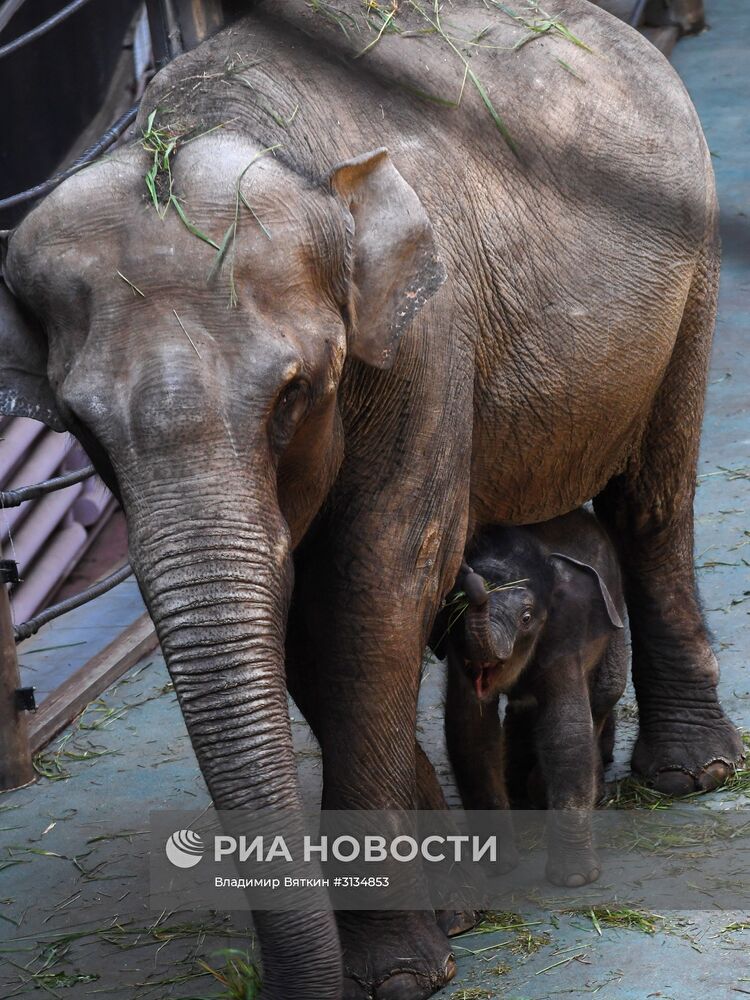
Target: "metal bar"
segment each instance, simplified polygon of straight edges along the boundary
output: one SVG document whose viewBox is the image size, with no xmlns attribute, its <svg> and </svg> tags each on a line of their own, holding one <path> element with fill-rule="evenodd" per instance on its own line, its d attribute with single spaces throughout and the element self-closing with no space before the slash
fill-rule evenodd
<svg viewBox="0 0 750 1000">
<path fill-rule="evenodd" d="M 6 0 L 0 8 L 0 32 L 2 32 L 8 23 L 19 9 L 23 6 L 26 0 Z"/>
<path fill-rule="evenodd" d="M 191 50 L 215 33 L 223 26 L 224 18 L 221 0 L 175 0 L 176 12 L 183 46 L 186 51 Z"/>
<path fill-rule="evenodd" d="M 40 37 L 66 19 L 91 0 L 74 0 L 71 3 L 39 25 L 0 48 L 0 59 L 8 55 Z"/>
<path fill-rule="evenodd" d="M 0 200 L 0 210 L 11 207 L 17 204 L 42 197 L 80 169 L 94 160 L 120 137 L 132 123 L 136 117 L 139 105 L 136 104 L 125 112 L 107 131 L 104 135 L 86 150 L 81 155 L 70 167 L 46 181 L 27 190 L 12 195 Z"/>
<path fill-rule="evenodd" d="M 179 23 L 176 16 L 172 0 L 146 0 L 153 55 L 156 68 L 160 68 L 182 53 L 183 49 Z"/>
<path fill-rule="evenodd" d="M 22 708 L 18 696 L 20 685 L 20 676 L 14 640 L 9 598 L 6 584 L 15 578 L 15 563 L 3 562 L 0 566 L 0 792 L 27 785 L 34 779 L 26 711 Z"/>
<path fill-rule="evenodd" d="M 94 475 L 95 471 L 93 466 L 89 465 L 81 469 L 29 486 L 7 491 L 0 491 L 0 509 L 17 507 L 25 502 L 78 483 Z"/>
<path fill-rule="evenodd" d="M 638 0 L 629 20 L 629 25 L 636 27 L 640 26 L 644 13 L 647 1 L 648 0 Z"/>
<path fill-rule="evenodd" d="M 18 643 L 36 633 L 42 626 L 66 613 L 83 605 L 109 591 L 132 575 L 133 571 L 130 564 L 126 564 L 121 568 L 80 593 L 48 608 L 30 620 L 15 627 L 15 642 Z"/>
</svg>

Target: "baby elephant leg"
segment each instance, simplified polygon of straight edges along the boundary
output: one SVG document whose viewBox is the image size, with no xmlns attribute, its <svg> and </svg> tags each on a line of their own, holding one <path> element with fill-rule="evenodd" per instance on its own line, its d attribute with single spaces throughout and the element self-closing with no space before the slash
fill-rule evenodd
<svg viewBox="0 0 750 1000">
<path fill-rule="evenodd" d="M 517 866 L 518 858 L 504 777 L 503 764 L 502 728 L 498 713 L 499 697 L 487 703 L 478 702 L 462 666 L 452 661 L 449 654 L 448 684 L 446 694 L 445 725 L 447 749 L 464 809 L 469 810 L 494 810 L 503 812 L 498 819 L 498 857 L 492 868 L 498 875 Z"/>
<path fill-rule="evenodd" d="M 537 762 L 537 755 L 534 736 L 536 727 L 536 703 L 525 704 L 521 701 L 510 701 L 507 707 L 503 727 L 503 752 L 505 779 L 511 807 L 515 809 L 542 808 L 546 807 L 546 794 L 543 788 L 543 782 L 534 780 L 538 771 Z"/>
<path fill-rule="evenodd" d="M 557 886 L 577 887 L 595 881 L 601 873 L 601 867 L 593 846 L 591 815 L 595 803 L 597 769 L 601 767 L 598 748 L 595 744 L 594 729 L 587 683 L 578 663 L 563 661 L 542 672 L 544 689 L 539 692 L 540 703 L 536 729 L 536 742 L 540 768 L 547 791 L 548 819 L 548 856 L 546 872 L 548 880 Z"/>
</svg>

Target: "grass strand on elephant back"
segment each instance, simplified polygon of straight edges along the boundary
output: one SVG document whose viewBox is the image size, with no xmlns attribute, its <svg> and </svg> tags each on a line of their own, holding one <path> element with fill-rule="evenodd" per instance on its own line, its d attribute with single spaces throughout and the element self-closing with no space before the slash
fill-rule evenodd
<svg viewBox="0 0 750 1000">
<path fill-rule="evenodd" d="M 308 0 L 308 4 L 313 11 L 322 15 L 327 19 L 338 26 L 345 36 L 350 37 L 346 25 L 347 20 L 350 27 L 357 28 L 356 20 L 349 13 L 338 10 L 322 0 Z"/>
<path fill-rule="evenodd" d="M 530 20 L 497 0 L 489 0 L 493 5 L 527 29 L 531 33 L 522 38 L 514 45 L 514 49 L 518 50 L 530 42 L 551 32 L 557 34 L 577 47 L 593 54 L 593 50 L 570 30 L 560 19 L 551 15 L 542 9 L 538 3 L 528 1 L 527 6 L 529 10 L 542 16 Z"/>
<path fill-rule="evenodd" d="M 517 147 L 507 127 L 495 108 L 485 88 L 470 66 L 468 59 L 461 51 L 443 28 L 441 20 L 440 0 L 434 0 L 434 20 L 425 12 L 415 0 L 409 0 L 412 6 L 435 30 L 462 62 L 465 69 L 465 74 L 471 81 L 488 111 L 496 127 L 505 140 L 511 151 L 517 154 Z"/>
<path fill-rule="evenodd" d="M 398 11 L 398 5 L 397 0 L 392 0 L 392 5 L 390 10 L 386 12 L 382 10 L 375 0 L 368 0 L 367 5 L 367 14 L 375 13 L 380 17 L 381 21 L 376 37 L 354 57 L 359 58 L 364 55 L 379 42 L 383 35 L 388 29 L 399 34 L 400 28 L 393 22 Z"/>
<path fill-rule="evenodd" d="M 353 56 L 357 60 L 372 51 L 387 33 L 406 37 L 423 37 L 436 34 L 461 61 L 465 69 L 460 94 L 457 100 L 437 97 L 412 86 L 403 88 L 425 99 L 450 107 L 460 107 L 467 79 L 471 82 L 495 125 L 512 151 L 517 154 L 516 145 L 504 120 L 498 112 L 485 86 L 470 65 L 468 57 L 461 49 L 470 46 L 499 49 L 516 52 L 534 40 L 553 34 L 592 55 L 594 51 L 557 16 L 549 14 L 534 0 L 526 0 L 526 12 L 519 13 L 498 0 L 483 0 L 487 8 L 501 13 L 528 31 L 511 46 L 490 45 L 484 41 L 492 31 L 492 25 L 487 25 L 470 38 L 463 38 L 445 28 L 442 19 L 443 6 L 440 0 L 434 0 L 429 11 L 417 0 L 391 0 L 388 4 L 374 0 L 362 0 L 365 26 L 376 35 Z M 308 7 L 337 25 L 350 40 L 353 30 L 361 34 L 362 27 L 354 16 L 320 0 L 308 0 Z M 397 19 L 407 5 L 424 22 L 424 27 L 415 30 L 400 26 Z M 555 61 L 567 72 L 583 83 L 584 78 L 564 60 L 555 56 Z"/>
</svg>

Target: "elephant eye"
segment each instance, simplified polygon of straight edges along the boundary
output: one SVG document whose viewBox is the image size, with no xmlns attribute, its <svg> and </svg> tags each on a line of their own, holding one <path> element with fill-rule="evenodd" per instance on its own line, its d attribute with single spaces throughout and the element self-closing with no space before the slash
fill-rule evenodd
<svg viewBox="0 0 750 1000">
<path fill-rule="evenodd" d="M 305 414 L 308 408 L 310 397 L 310 386 L 305 380 L 295 379 L 286 385 L 279 394 L 275 408 L 271 428 L 272 439 L 277 447 L 282 448 L 290 441 L 298 424 Z"/>
<path fill-rule="evenodd" d="M 527 627 L 531 624 L 532 618 L 532 613 L 529 609 L 525 609 L 522 613 L 520 617 L 520 622 L 523 627 Z"/>
<path fill-rule="evenodd" d="M 307 406 L 309 395 L 309 386 L 305 381 L 298 379 L 288 384 L 281 393 L 277 406 L 277 411 L 284 420 L 297 421 L 303 414 Z"/>
</svg>

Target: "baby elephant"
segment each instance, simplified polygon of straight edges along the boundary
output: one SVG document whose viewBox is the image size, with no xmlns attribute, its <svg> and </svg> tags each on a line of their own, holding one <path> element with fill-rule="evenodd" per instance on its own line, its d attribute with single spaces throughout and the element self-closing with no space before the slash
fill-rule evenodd
<svg viewBox="0 0 750 1000">
<path fill-rule="evenodd" d="M 431 644 L 437 656 L 448 659 L 449 671 L 445 721 L 448 750 L 465 809 L 504 809 L 531 800 L 550 809 L 547 878 L 555 884 L 572 887 L 597 880 L 601 870 L 593 847 L 589 814 L 601 794 L 603 763 L 611 759 L 614 737 L 613 708 L 625 688 L 628 659 L 623 623 L 625 609 L 618 561 L 611 542 L 593 514 L 582 508 L 552 521 L 528 527 L 490 527 L 470 543 L 458 581 L 436 623 Z M 502 728 L 498 710 L 501 693 L 509 697 Z M 511 843 L 504 859 L 509 866 L 516 856 Z"/>
</svg>

